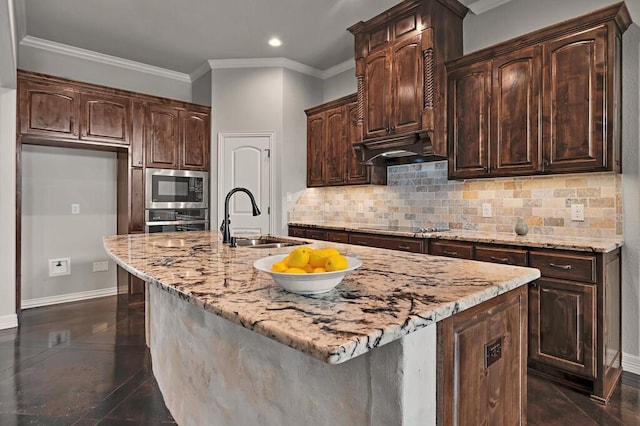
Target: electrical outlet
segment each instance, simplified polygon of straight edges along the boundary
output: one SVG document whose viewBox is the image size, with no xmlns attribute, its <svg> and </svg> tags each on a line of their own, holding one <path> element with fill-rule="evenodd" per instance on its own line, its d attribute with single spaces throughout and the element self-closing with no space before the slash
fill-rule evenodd
<svg viewBox="0 0 640 426">
<path fill-rule="evenodd" d="M 80 214 L 80 205 L 78 204 L 72 204 L 71 207 L 71 213 L 74 214 Z"/>
<path fill-rule="evenodd" d="M 108 261 L 100 261 L 96 262 L 93 262 L 93 272 L 109 271 L 108 270 Z"/>
<path fill-rule="evenodd" d="M 68 275 L 72 274 L 71 273 L 70 268 L 70 258 L 66 257 L 68 258 L 48 259 L 49 271 L 49 277 Z"/>
<path fill-rule="evenodd" d="M 584 204 L 572 204 L 571 207 L 571 220 L 574 221 L 584 221 Z"/>
<path fill-rule="evenodd" d="M 492 217 L 492 211 L 491 204 L 487 203 L 483 203 L 485 204 L 482 204 L 482 217 L 484 218 L 488 218 Z"/>
<path fill-rule="evenodd" d="M 292 196 L 291 192 L 287 192 L 286 195 L 286 200 L 287 202 L 291 202 L 292 200 Z"/>
<path fill-rule="evenodd" d="M 359 213 L 361 214 L 364 213 L 364 205 L 363 203 L 359 203 L 357 207 L 358 214 Z"/>
</svg>

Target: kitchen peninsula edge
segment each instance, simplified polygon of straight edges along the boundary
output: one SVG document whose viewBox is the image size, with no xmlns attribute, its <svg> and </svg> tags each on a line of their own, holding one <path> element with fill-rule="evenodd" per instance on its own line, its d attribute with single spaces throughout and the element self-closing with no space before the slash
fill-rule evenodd
<svg viewBox="0 0 640 426">
<path fill-rule="evenodd" d="M 325 294 L 305 297 L 284 292 L 267 275 L 252 268 L 253 261 L 265 256 L 289 252 L 290 248 L 271 249 L 231 248 L 223 244 L 215 231 L 111 236 L 104 239 L 105 248 L 119 265 L 148 283 L 150 344 L 154 373 L 169 409 L 180 424 L 195 424 L 215 416 L 223 424 L 240 424 L 244 421 L 265 424 L 392 424 L 436 424 L 436 348 L 443 340 L 436 332 L 436 323 L 455 317 L 467 310 L 482 318 L 479 307 L 491 300 L 502 300 L 510 294 L 518 293 L 519 309 L 524 309 L 525 328 L 515 328 L 526 333 L 526 292 L 521 287 L 540 276 L 539 270 L 333 243 L 336 248 L 363 261 L 363 267 L 347 276 L 335 290 Z M 508 367 L 511 372 L 526 366 L 526 342 L 523 364 Z M 517 333 L 505 338 L 505 351 L 510 340 L 520 341 Z M 309 240 L 310 246 L 319 248 L 327 243 Z M 488 313 L 507 311 L 493 307 Z M 516 312 L 516 323 L 524 317 Z"/>
</svg>

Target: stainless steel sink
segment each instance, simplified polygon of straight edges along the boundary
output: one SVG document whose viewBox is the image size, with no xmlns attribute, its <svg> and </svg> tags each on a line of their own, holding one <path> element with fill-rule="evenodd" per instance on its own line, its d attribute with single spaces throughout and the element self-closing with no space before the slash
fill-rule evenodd
<svg viewBox="0 0 640 426">
<path fill-rule="evenodd" d="M 307 244 L 309 242 L 278 237 L 268 236 L 261 236 L 253 238 L 236 237 L 236 244 L 238 247 L 259 248 L 277 248 L 300 245 Z"/>
</svg>

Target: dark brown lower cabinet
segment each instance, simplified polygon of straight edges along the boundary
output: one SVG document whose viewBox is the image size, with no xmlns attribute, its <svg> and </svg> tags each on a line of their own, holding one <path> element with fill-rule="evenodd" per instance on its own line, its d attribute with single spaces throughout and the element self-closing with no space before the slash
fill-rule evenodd
<svg viewBox="0 0 640 426">
<path fill-rule="evenodd" d="M 456 242 L 438 240 L 430 242 L 429 253 L 430 255 L 451 257 L 465 259 L 473 259 L 473 244 L 468 242 L 454 241 Z"/>
<path fill-rule="evenodd" d="M 455 315 L 438 323 L 438 387 L 437 391 L 438 413 L 438 425 L 526 425 L 527 382 L 527 286 L 523 286 Z"/>
<path fill-rule="evenodd" d="M 349 242 L 351 244 L 389 249 L 419 253 L 423 253 L 423 240 L 421 239 L 401 237 L 359 234 L 355 233 L 350 233 Z"/>
</svg>

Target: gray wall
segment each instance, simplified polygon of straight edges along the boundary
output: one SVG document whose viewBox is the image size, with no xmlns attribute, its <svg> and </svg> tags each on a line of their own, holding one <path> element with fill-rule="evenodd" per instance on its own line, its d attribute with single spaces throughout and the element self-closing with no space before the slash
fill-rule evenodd
<svg viewBox="0 0 640 426">
<path fill-rule="evenodd" d="M 639 60 L 640 38 L 637 25 L 633 25 L 623 37 L 624 52 L 623 59 L 624 72 L 623 79 L 623 143 L 624 161 L 623 165 L 624 229 L 625 246 L 623 250 L 623 365 L 640 375 L 640 316 L 639 311 L 640 299 L 639 295 L 640 259 L 640 226 L 638 222 L 638 213 L 640 209 L 640 183 L 639 179 L 640 159 L 638 154 L 639 134 L 638 126 L 639 70 Z M 615 3 L 607 0 L 567 0 L 563 1 L 551 0 L 513 0 L 508 3 L 478 16 L 468 15 L 464 22 L 464 51 L 467 53 L 594 10 Z M 636 22 L 640 22 L 640 0 L 627 0 L 626 4 Z"/>
<path fill-rule="evenodd" d="M 93 272 L 93 262 L 108 260 L 102 244 L 102 236 L 116 234 L 116 153 L 53 147 L 23 145 L 22 157 L 22 301 L 75 293 L 106 289 L 116 289 L 116 268 L 113 262 L 109 261 L 109 271 Z M 71 257 L 71 275 L 48 277 L 48 258 Z M 71 214 L 71 204 L 80 204 L 80 214 Z"/>
<path fill-rule="evenodd" d="M 191 92 L 191 96 L 192 102 L 201 105 L 211 106 L 211 94 L 212 88 L 211 71 L 208 71 L 196 80 L 192 82 Z"/>
<path fill-rule="evenodd" d="M 15 312 L 15 209 L 15 134 L 16 112 L 16 54 L 14 16 L 12 8 L 13 0 L 0 0 L 0 171 L 0 295 L 0 329 L 13 327 L 17 325 L 17 318 Z"/>
<path fill-rule="evenodd" d="M 18 67 L 22 69 L 95 84 L 157 96 L 186 101 L 191 101 L 191 83 L 118 66 L 61 53 L 21 44 L 18 53 Z"/>
<path fill-rule="evenodd" d="M 306 118 L 305 109 L 322 103 L 322 82 L 316 78 L 286 68 L 284 72 L 283 103 L 283 121 L 284 125 L 283 146 L 287 148 L 283 150 L 277 160 L 282 164 L 278 180 L 281 185 L 279 199 L 283 201 L 278 207 L 282 214 L 278 233 L 287 235 L 287 218 L 286 213 L 292 209 L 300 195 L 306 190 L 306 154 L 307 150 L 306 137 Z M 291 193 L 291 201 L 287 201 L 287 193 Z"/>
<path fill-rule="evenodd" d="M 357 93 L 357 80 L 355 76 L 355 67 L 348 70 L 343 72 L 342 72 L 324 80 L 323 83 L 323 102 L 328 102 L 353 93 Z"/>
</svg>

